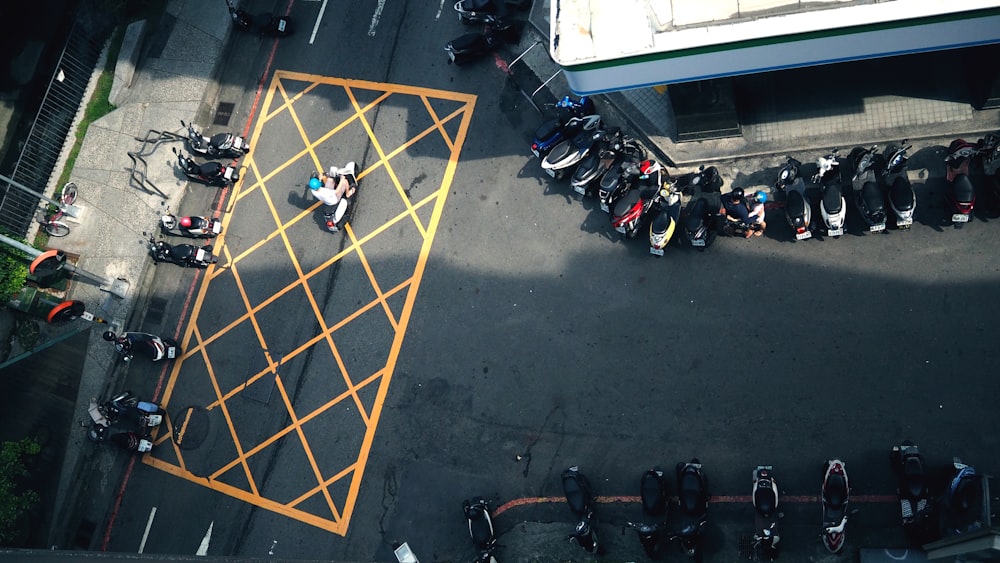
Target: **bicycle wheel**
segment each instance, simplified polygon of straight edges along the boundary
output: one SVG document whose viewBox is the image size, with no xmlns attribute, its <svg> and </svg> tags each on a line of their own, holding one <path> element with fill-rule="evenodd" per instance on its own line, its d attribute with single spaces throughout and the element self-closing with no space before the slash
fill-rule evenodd
<svg viewBox="0 0 1000 563">
<path fill-rule="evenodd" d="M 71 229 L 65 224 L 61 222 L 53 220 L 50 220 L 43 225 L 44 230 L 51 236 L 56 237 L 62 237 L 68 235 Z"/>
<path fill-rule="evenodd" d="M 68 182 L 63 188 L 59 198 L 62 204 L 72 205 L 76 201 L 78 193 L 77 186 L 72 182 Z"/>
</svg>

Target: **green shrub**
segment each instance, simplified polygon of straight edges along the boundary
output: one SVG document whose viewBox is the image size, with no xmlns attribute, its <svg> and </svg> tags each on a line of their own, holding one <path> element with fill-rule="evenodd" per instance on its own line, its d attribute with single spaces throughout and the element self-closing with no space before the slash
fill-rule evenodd
<svg viewBox="0 0 1000 563">
<path fill-rule="evenodd" d="M 21 251 L 0 242 L 0 306 L 4 305 L 12 298 L 19 293 L 25 282 L 28 273 L 28 257 Z"/>
<path fill-rule="evenodd" d="M 40 445 L 32 439 L 25 438 L 16 442 L 3 442 L 0 446 L 0 545 L 8 546 L 25 536 L 27 529 L 25 518 L 39 503 L 39 495 L 34 491 L 25 487 L 23 481 L 29 474 L 26 464 L 26 457 L 40 453 Z"/>
</svg>

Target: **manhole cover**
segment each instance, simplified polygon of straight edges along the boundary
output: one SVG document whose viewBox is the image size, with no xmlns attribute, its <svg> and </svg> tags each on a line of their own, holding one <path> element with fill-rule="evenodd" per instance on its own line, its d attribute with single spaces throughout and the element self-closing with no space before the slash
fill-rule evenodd
<svg viewBox="0 0 1000 563">
<path fill-rule="evenodd" d="M 220 102 L 217 109 L 213 122 L 214 125 L 224 126 L 228 126 L 231 117 L 234 110 L 235 103 L 225 102 Z"/>
</svg>

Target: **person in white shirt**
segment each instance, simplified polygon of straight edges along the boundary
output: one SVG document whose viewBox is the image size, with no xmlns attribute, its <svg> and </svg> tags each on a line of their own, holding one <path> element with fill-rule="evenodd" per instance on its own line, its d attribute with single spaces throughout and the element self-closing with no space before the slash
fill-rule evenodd
<svg viewBox="0 0 1000 563">
<path fill-rule="evenodd" d="M 331 166 L 329 174 L 320 173 L 312 177 L 308 183 L 313 196 L 324 204 L 324 216 L 328 230 L 336 233 L 339 229 L 338 224 L 345 214 L 348 205 L 348 201 L 354 194 L 357 188 L 357 183 L 353 173 L 353 167 L 350 165 L 341 171 Z"/>
</svg>

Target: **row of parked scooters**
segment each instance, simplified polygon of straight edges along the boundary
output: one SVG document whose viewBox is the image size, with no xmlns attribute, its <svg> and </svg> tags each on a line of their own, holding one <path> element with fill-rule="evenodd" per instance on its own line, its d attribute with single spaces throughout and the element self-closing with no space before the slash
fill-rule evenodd
<svg viewBox="0 0 1000 563">
<path fill-rule="evenodd" d="M 957 458 L 944 470 L 939 488 L 918 447 L 909 440 L 891 448 L 890 463 L 896 478 L 901 522 L 908 541 L 916 548 L 941 538 L 970 532 L 983 526 L 983 479 L 974 469 Z M 639 480 L 639 494 L 645 521 L 625 521 L 623 529 L 634 529 L 647 556 L 654 560 L 663 556 L 671 543 L 679 543 L 684 553 L 698 561 L 701 557 L 711 495 L 702 462 L 695 458 L 677 464 L 675 470 L 676 494 L 671 496 L 668 479 L 660 468 L 648 469 Z M 753 558 L 760 560 L 775 560 L 781 543 L 781 493 L 771 465 L 759 465 L 752 472 L 751 502 L 754 509 Z M 849 509 L 850 488 L 845 461 L 831 458 L 824 463 L 820 497 L 822 508 L 822 542 L 830 553 L 839 553 L 844 548 L 847 520 L 858 509 Z M 579 521 L 567 537 L 592 554 L 604 553 L 598 536 L 595 497 L 590 482 L 576 465 L 561 473 L 562 486 L 568 505 Z M 463 502 L 470 536 L 477 549 L 476 563 L 496 563 L 497 539 L 490 512 L 490 503 L 482 496 Z"/>
<path fill-rule="evenodd" d="M 535 131 L 530 151 L 540 159 L 541 168 L 554 180 L 568 179 L 576 197 L 597 197 L 602 211 L 610 214 L 612 228 L 628 238 L 634 238 L 648 222 L 650 254 L 661 256 L 677 230 L 683 230 L 688 245 L 702 249 L 712 244 L 718 232 L 742 236 L 758 227 L 723 211 L 720 205 L 710 203 L 703 193 L 720 192 L 723 182 L 716 167 L 700 167 L 698 171 L 673 177 L 664 168 L 676 166 L 668 160 L 662 163 L 649 159 L 645 148 L 619 129 L 605 129 L 591 99 L 566 97 L 554 104 L 555 116 L 543 122 Z M 901 230 L 912 226 L 917 199 L 906 173 L 910 145 L 904 140 L 879 151 L 877 146 L 853 148 L 844 160 L 836 148 L 818 158 L 810 184 L 819 188 L 818 204 L 822 220 L 821 229 L 812 223 L 813 202 L 801 172 L 802 162 L 790 157 L 780 169 L 771 192 L 784 195 L 784 213 L 797 241 L 811 238 L 816 231 L 835 238 L 845 233 L 848 200 L 852 201 L 871 232 L 883 232 L 889 223 Z M 945 157 L 949 219 L 956 224 L 968 223 L 975 204 L 975 191 L 968 177 L 970 164 L 977 160 L 1000 194 L 1000 135 L 991 134 L 973 144 L 960 138 L 952 142 Z M 681 210 L 680 194 L 693 195 L 685 210 Z M 767 193 L 760 192 L 758 198 L 767 200 Z"/>
</svg>

